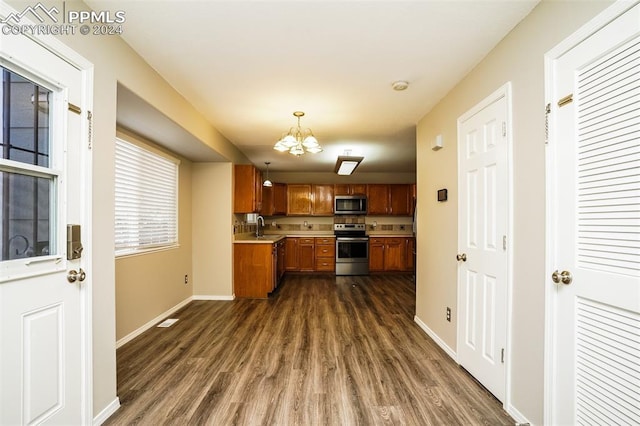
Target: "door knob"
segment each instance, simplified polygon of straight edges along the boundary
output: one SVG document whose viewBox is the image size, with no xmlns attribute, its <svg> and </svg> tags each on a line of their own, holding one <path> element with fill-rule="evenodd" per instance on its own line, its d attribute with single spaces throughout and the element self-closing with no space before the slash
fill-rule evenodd
<svg viewBox="0 0 640 426">
<path fill-rule="evenodd" d="M 557 270 L 553 272 L 552 277 L 553 282 L 557 284 L 562 283 L 566 285 L 567 285 L 571 284 L 572 280 L 572 274 L 568 271 L 564 271 L 560 272 Z"/>
<path fill-rule="evenodd" d="M 465 253 L 461 253 L 463 254 L 458 254 L 456 257 L 457 261 L 461 261 L 466 262 L 467 258 Z"/>
<path fill-rule="evenodd" d="M 86 275 L 85 271 L 81 268 L 80 267 L 79 271 L 73 270 L 68 271 L 67 279 L 69 283 L 73 283 L 77 281 L 81 282 L 85 280 L 86 279 Z"/>
</svg>

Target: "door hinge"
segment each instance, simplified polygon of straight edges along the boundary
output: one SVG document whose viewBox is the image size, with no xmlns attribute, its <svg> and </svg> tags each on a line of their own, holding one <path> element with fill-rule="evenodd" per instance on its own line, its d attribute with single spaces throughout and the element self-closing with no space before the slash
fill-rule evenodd
<svg viewBox="0 0 640 426">
<path fill-rule="evenodd" d="M 558 107 L 561 107 L 570 103 L 573 102 L 573 95 L 572 93 L 560 99 L 557 103 Z"/>
<path fill-rule="evenodd" d="M 501 363 L 505 364 L 504 363 L 505 355 L 505 350 L 503 347 L 501 350 Z"/>
<path fill-rule="evenodd" d="M 93 120 L 93 116 L 91 111 L 87 111 L 88 129 L 88 149 L 92 150 L 92 130 Z"/>
<path fill-rule="evenodd" d="M 503 250 L 505 250 L 506 252 L 507 246 L 507 239 L 506 235 L 503 235 L 502 241 L 503 243 Z"/>
<path fill-rule="evenodd" d="M 502 136 L 505 137 L 506 137 L 506 122 L 502 122 Z"/>
</svg>

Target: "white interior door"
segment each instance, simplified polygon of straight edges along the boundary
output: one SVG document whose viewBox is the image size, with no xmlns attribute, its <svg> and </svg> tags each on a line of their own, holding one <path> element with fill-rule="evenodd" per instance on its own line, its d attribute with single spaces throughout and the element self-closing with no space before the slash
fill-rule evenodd
<svg viewBox="0 0 640 426">
<path fill-rule="evenodd" d="M 457 349 L 458 362 L 498 398 L 503 402 L 505 397 L 505 351 L 508 321 L 507 310 L 508 255 L 507 250 L 508 207 L 507 136 L 509 103 L 507 97 L 510 86 L 506 86 L 458 119 L 459 198 L 458 336 Z"/>
<path fill-rule="evenodd" d="M 546 332 L 551 335 L 548 358 L 551 364 L 547 379 L 550 389 L 548 421 L 553 424 L 640 424 L 640 57 L 640 4 L 615 19 L 605 18 L 600 28 L 556 51 L 550 65 L 550 83 L 551 131 L 549 143 L 549 249 L 548 276 L 550 324 Z"/>
<path fill-rule="evenodd" d="M 89 280 L 82 281 L 81 270 L 87 270 L 90 248 L 86 238 L 90 230 L 88 188 L 90 184 L 87 126 L 87 74 L 26 36 L 2 35 L 0 50 L 2 143 L 0 152 L 0 425 L 31 424 L 91 424 L 90 353 L 90 309 L 87 286 Z M 85 249 L 80 259 L 67 260 L 67 224 L 81 224 Z M 72 270 L 76 271 L 74 284 L 67 280 Z M 81 107 L 83 116 L 73 109 L 72 104 Z"/>
</svg>

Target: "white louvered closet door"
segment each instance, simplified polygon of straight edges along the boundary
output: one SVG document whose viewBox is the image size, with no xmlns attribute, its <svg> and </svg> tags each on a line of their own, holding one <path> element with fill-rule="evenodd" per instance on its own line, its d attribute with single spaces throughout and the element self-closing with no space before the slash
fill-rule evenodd
<svg viewBox="0 0 640 426">
<path fill-rule="evenodd" d="M 640 424 L 640 4 L 636 6 L 557 59 L 554 64 L 555 82 L 552 109 L 553 136 L 550 141 L 555 152 L 556 197 L 555 204 L 555 269 L 571 272 L 573 280 L 570 284 L 547 284 L 555 286 L 555 328 L 553 424 Z"/>
</svg>

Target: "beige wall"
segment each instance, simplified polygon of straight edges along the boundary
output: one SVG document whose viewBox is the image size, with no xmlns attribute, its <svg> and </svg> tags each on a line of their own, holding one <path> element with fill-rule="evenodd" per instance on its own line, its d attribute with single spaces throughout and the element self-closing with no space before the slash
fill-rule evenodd
<svg viewBox="0 0 640 426">
<path fill-rule="evenodd" d="M 184 284 L 184 274 L 192 278 L 192 231 L 191 224 L 192 202 L 192 163 L 140 138 L 127 132 L 118 134 L 131 142 L 149 146 L 174 156 L 180 160 L 179 171 L 179 180 L 178 229 L 179 247 L 173 249 L 128 256 L 118 257 L 115 264 L 116 292 L 116 339 L 120 340 L 143 326 L 166 311 L 192 296 L 192 283 Z"/>
<path fill-rule="evenodd" d="M 230 298 L 233 294 L 233 268 L 231 247 L 233 243 L 233 216 L 232 211 L 233 165 L 229 163 L 193 163 L 193 207 L 192 212 L 193 234 L 193 266 L 194 284 L 193 293 L 196 298 Z"/>
<path fill-rule="evenodd" d="M 514 232 L 512 236 L 514 257 L 513 274 L 511 356 L 511 406 L 534 424 L 543 424 L 543 382 L 545 227 L 544 69 L 543 55 L 549 50 L 606 7 L 610 2 L 543 1 L 459 84 L 430 112 L 417 125 L 418 238 L 417 242 L 418 258 L 416 315 L 452 349 L 456 349 L 457 285 L 457 182 L 456 119 L 510 80 L 513 85 L 513 116 Z M 445 148 L 435 152 L 430 149 L 430 141 L 438 134 L 443 134 Z M 436 203 L 434 193 L 439 188 L 449 188 L 449 202 Z M 443 319 L 446 305 L 453 308 L 454 320 L 450 324 Z"/>
</svg>

